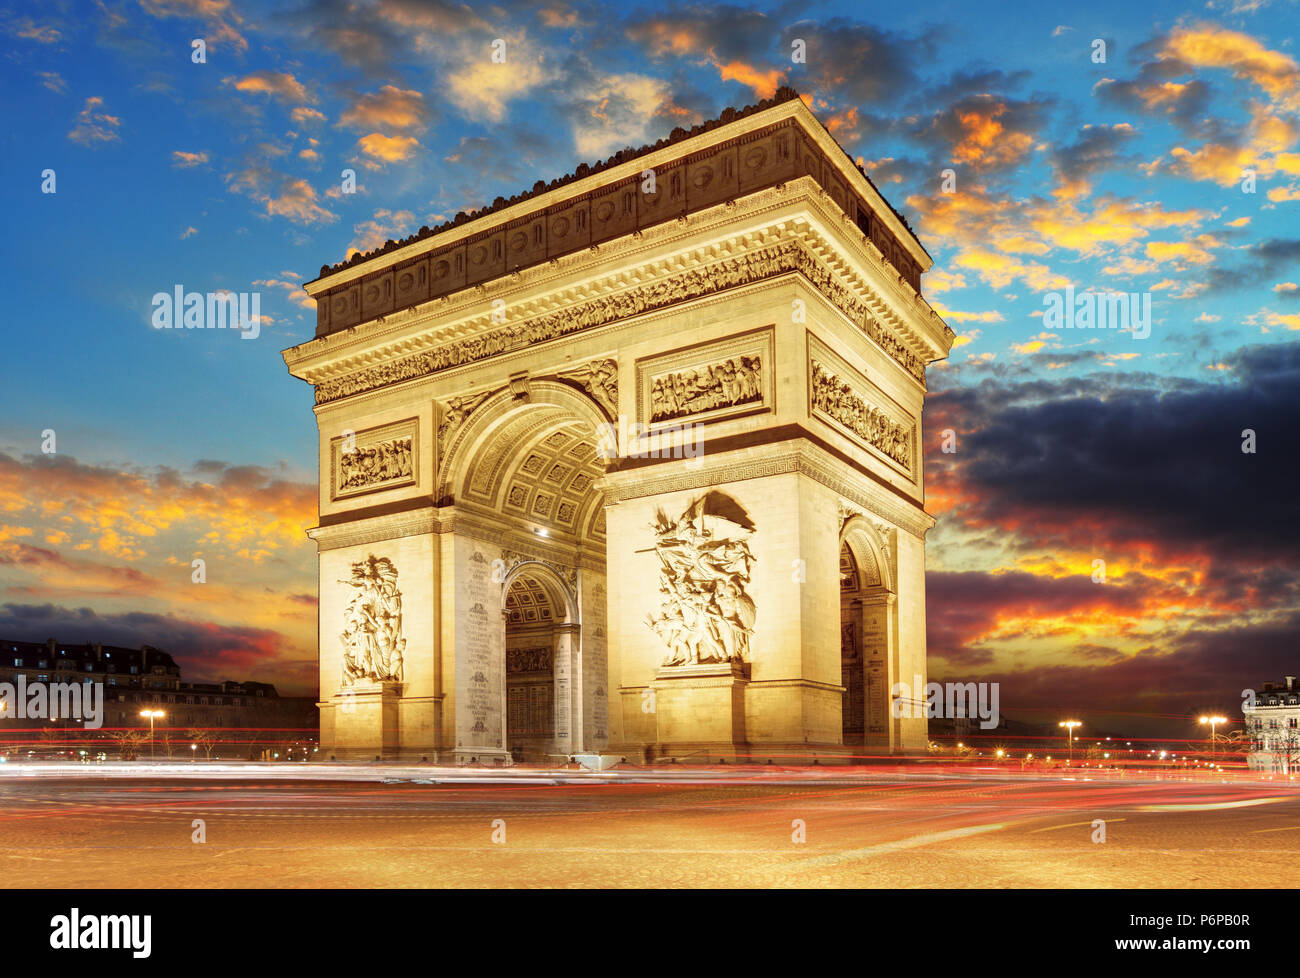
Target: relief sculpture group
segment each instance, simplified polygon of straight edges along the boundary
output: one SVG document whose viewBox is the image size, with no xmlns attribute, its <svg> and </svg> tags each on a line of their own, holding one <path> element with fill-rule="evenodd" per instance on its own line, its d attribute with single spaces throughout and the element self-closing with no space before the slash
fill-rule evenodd
<svg viewBox="0 0 1300 978">
<path fill-rule="evenodd" d="M 403 657 L 406 641 L 402 633 L 401 594 L 396 585 L 397 571 L 391 560 L 371 555 L 365 560 L 352 563 L 350 580 L 339 581 L 355 590 L 344 611 L 344 631 L 339 635 L 343 650 L 343 684 L 348 687 L 358 682 L 403 681 Z"/>
<path fill-rule="evenodd" d="M 412 473 L 411 445 L 413 440 L 408 436 L 354 449 L 339 456 L 339 490 L 350 489 L 410 477 Z"/>
<path fill-rule="evenodd" d="M 812 395 L 815 409 L 828 415 L 905 468 L 911 468 L 911 441 L 909 428 L 893 421 L 885 414 L 859 397 L 848 384 L 826 370 L 821 364 L 813 360 Z"/>
<path fill-rule="evenodd" d="M 722 514 L 708 512 L 707 501 L 722 494 L 712 493 L 694 502 L 677 521 L 658 511 L 653 528 L 656 539 L 655 551 L 660 559 L 661 613 L 647 618 L 647 625 L 659 635 L 669 651 L 662 665 L 671 666 L 746 660 L 756 615 L 756 604 L 747 592 L 754 557 L 745 538 L 752 529 Z"/>
<path fill-rule="evenodd" d="M 736 406 L 762 400 L 761 374 L 761 358 L 757 356 L 739 356 L 719 363 L 655 377 L 651 390 L 651 421 L 666 420 L 710 411 L 718 408 Z"/>
</svg>

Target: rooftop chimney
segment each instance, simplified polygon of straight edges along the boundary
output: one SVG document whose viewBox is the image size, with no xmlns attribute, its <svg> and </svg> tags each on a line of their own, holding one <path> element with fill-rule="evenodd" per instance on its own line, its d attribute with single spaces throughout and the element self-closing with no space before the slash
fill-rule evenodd
<svg viewBox="0 0 1300 978">
<path fill-rule="evenodd" d="M 1286 676 L 1286 688 L 1289 690 L 1293 690 L 1296 677 L 1294 676 Z"/>
</svg>

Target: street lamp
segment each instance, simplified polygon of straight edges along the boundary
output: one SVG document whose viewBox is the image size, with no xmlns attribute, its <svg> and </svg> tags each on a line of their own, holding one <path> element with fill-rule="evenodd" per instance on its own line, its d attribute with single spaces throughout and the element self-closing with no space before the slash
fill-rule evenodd
<svg viewBox="0 0 1300 978">
<path fill-rule="evenodd" d="M 152 760 L 154 757 L 154 724 L 155 718 L 161 718 L 165 716 L 164 710 L 142 710 L 139 715 L 142 717 L 147 717 L 150 721 L 150 755 Z"/>
<path fill-rule="evenodd" d="M 1215 727 L 1219 724 L 1227 722 L 1227 718 L 1217 715 L 1211 716 L 1203 716 L 1198 719 L 1202 725 L 1209 724 L 1211 733 L 1210 740 L 1212 753 L 1215 749 Z"/>
<path fill-rule="evenodd" d="M 1082 725 L 1081 721 L 1073 720 L 1065 720 L 1058 723 L 1058 727 L 1066 728 L 1069 744 L 1069 752 L 1067 762 L 1067 767 L 1072 759 L 1072 751 L 1073 733 L 1074 729 Z"/>
</svg>

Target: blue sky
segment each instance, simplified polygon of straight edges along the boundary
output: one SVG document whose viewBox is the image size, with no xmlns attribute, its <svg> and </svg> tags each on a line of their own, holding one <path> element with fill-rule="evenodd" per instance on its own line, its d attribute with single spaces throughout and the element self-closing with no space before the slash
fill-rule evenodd
<svg viewBox="0 0 1300 978">
<path fill-rule="evenodd" d="M 1287 375 L 1300 329 L 1300 87 L 1294 2 L 1092 4 L 1067 11 L 1029 4 L 466 5 L 393 0 L 261 4 L 216 0 L 14 4 L 3 8 L 5 262 L 10 308 L 0 441 L 9 481 L 0 487 L 1 580 L 10 628 L 137 636 L 162 629 L 207 669 L 272 665 L 286 684 L 311 682 L 313 554 L 299 527 L 310 524 L 315 465 L 311 389 L 287 375 L 278 351 L 312 336 L 315 313 L 299 286 L 330 264 L 594 161 L 793 85 L 917 231 L 936 262 L 922 289 L 960 336 L 949 361 L 931 369 L 927 456 L 938 528 L 931 536 L 931 655 L 938 671 L 1000 670 L 1070 678 L 1084 642 L 1087 674 L 1108 691 L 1156 660 L 1191 681 L 1177 696 L 1209 698 L 1222 672 L 1214 645 L 1246 628 L 1272 628 L 1278 657 L 1298 614 L 1288 538 L 1253 524 L 1234 531 L 1260 548 L 1198 538 L 1194 519 L 1160 529 L 1140 503 L 1151 474 L 1123 453 L 1159 455 L 1150 439 L 1122 445 L 1108 427 L 1150 413 L 1224 420 L 1225 431 L 1285 425 Z M 194 291 L 260 291 L 267 323 L 254 341 L 223 331 L 158 331 L 149 326 L 151 296 L 180 284 Z M 1155 323 L 1150 336 L 1043 330 L 1043 295 L 1066 287 L 1152 294 Z M 1246 475 L 1229 446 L 1195 482 L 1281 502 L 1294 461 Z M 229 576 L 230 594 L 196 599 L 184 584 L 196 546 Z M 1091 404 L 1076 425 L 1027 460 L 1014 435 Z M 1072 495 L 1060 476 L 1073 465 L 1117 479 L 1100 509 Z M 1117 569 L 1114 589 L 1064 598 L 1099 552 Z M 937 455 L 940 428 L 952 427 L 982 454 Z M 267 608 L 248 616 L 235 579 L 261 589 Z M 1206 430 L 1171 430 L 1165 444 L 1206 445 Z M 968 609 L 969 596 L 997 583 L 1003 600 Z M 1239 581 L 1248 572 L 1283 575 L 1267 588 Z M 40 456 L 43 430 L 57 431 L 58 456 Z M 1199 514 L 1200 499 L 1166 499 L 1166 506 Z M 340 193 L 342 170 L 356 170 L 358 193 Z M 40 193 L 44 170 L 56 171 L 57 193 Z M 1167 610 L 1172 626 L 1158 643 L 1153 623 Z M 205 39 L 207 63 L 192 62 L 193 39 Z M 806 41 L 807 63 L 791 62 L 794 40 Z M 139 583 L 122 591 L 108 583 L 133 572 Z M 1195 476 L 1201 457 L 1170 460 Z M 505 41 L 506 64 L 490 60 L 495 40 Z M 70 501 L 65 512 L 46 508 L 50 493 Z M 942 193 L 943 170 L 954 171 L 955 193 Z"/>
</svg>

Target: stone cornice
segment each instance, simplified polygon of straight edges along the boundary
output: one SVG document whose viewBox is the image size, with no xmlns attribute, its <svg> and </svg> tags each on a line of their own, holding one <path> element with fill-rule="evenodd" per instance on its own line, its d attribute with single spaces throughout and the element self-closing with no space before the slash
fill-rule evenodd
<svg viewBox="0 0 1300 978">
<path fill-rule="evenodd" d="M 300 375 L 317 385 L 317 404 L 322 404 L 517 351 L 547 340 L 561 338 L 791 272 L 798 272 L 923 388 L 925 363 L 935 351 L 934 328 L 902 329 L 905 321 L 841 255 L 841 250 L 827 244 L 822 227 L 794 217 L 770 227 L 743 232 L 730 242 L 720 242 L 659 261 L 648 268 L 621 271 L 579 290 L 592 298 L 561 308 L 560 303 L 578 289 L 565 290 L 546 302 L 521 303 L 521 310 L 545 307 L 557 310 L 494 327 L 478 301 L 478 315 L 457 325 L 406 338 L 322 365 L 303 369 Z M 869 242 L 861 242 L 867 254 L 880 255 Z M 305 355 L 315 341 L 295 349 Z M 929 311 L 928 305 L 913 293 L 914 300 Z M 431 343 L 456 336 L 438 347 Z"/>
<path fill-rule="evenodd" d="M 434 508 L 428 507 L 419 510 L 397 514 L 367 518 L 332 526 L 319 526 L 308 529 L 306 534 L 317 543 L 319 552 L 419 535 L 443 532 L 443 527 Z"/>
<path fill-rule="evenodd" d="M 819 447 L 803 440 L 773 446 L 769 454 L 760 459 L 739 462 L 725 453 L 690 469 L 685 462 L 670 463 L 671 472 L 661 475 L 636 468 L 622 473 L 608 473 L 598 484 L 608 507 L 626 499 L 705 488 L 722 484 L 792 473 L 803 474 L 826 486 L 868 512 L 921 539 L 937 520 L 919 507 L 867 479 L 846 477 L 851 470 L 847 465 Z"/>
<path fill-rule="evenodd" d="M 804 177 L 756 193 L 740 201 L 716 206 L 663 225 L 491 281 L 303 343 L 283 351 L 290 372 L 312 383 L 479 335 L 493 328 L 491 299 L 506 301 L 513 326 L 588 301 L 595 301 L 637 284 L 669 276 L 680 269 L 795 235 L 806 242 L 808 249 L 851 278 L 875 317 L 905 335 L 914 354 L 926 362 L 946 355 L 953 334 L 926 300 L 900 279 L 878 249 L 857 228 L 846 225 L 847 218 L 812 178 Z M 730 231 L 728 238 L 693 247 L 698 238 Z M 802 206 L 815 220 L 790 218 L 791 205 Z M 845 253 L 854 251 L 868 278 L 857 273 Z M 591 276 L 557 290 L 550 284 L 584 275 Z M 664 256 L 664 248 L 680 241 L 685 247 L 680 253 Z M 771 214 L 767 228 L 751 226 Z M 834 241 L 827 239 L 828 229 L 834 229 Z M 609 271 L 615 260 L 623 267 Z M 751 227 L 737 230 L 746 221 Z"/>
</svg>

